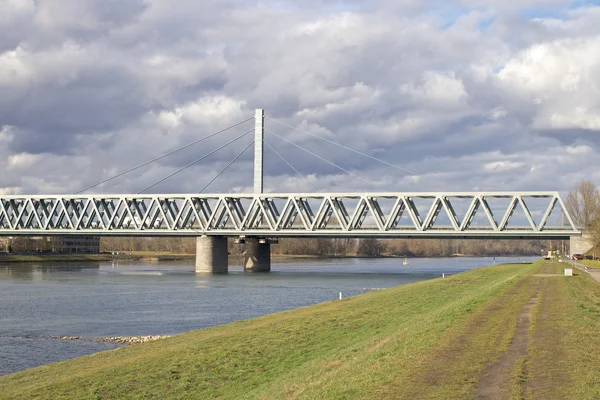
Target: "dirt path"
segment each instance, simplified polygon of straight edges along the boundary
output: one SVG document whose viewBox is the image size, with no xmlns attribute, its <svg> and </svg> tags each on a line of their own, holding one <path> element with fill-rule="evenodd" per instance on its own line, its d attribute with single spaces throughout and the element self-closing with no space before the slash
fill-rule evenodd
<svg viewBox="0 0 600 400">
<path fill-rule="evenodd" d="M 527 354 L 529 343 L 529 332 L 531 324 L 532 308 L 537 304 L 540 287 L 525 305 L 521 311 L 514 336 L 506 353 L 494 364 L 486 368 L 482 373 L 476 390 L 475 399 L 491 399 L 495 400 L 499 399 L 510 398 L 510 389 L 512 377 L 512 372 L 519 359 L 525 357 Z"/>
</svg>

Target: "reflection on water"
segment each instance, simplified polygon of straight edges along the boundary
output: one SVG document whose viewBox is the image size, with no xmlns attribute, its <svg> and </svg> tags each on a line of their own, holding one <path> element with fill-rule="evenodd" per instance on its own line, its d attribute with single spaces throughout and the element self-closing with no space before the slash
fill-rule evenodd
<svg viewBox="0 0 600 400">
<path fill-rule="evenodd" d="M 86 269 L 96 269 L 100 268 L 100 263 L 96 262 L 91 262 L 84 265 L 69 265 L 70 263 L 61 264 L 59 263 L 18 263 L 0 264 L 0 279 L 7 277 L 13 278 L 19 280 L 28 280 L 35 281 L 48 280 L 53 273 L 65 271 L 77 272 Z"/>
<path fill-rule="evenodd" d="M 31 367 L 95 352 L 114 347 L 110 344 L 85 341 L 68 342 L 46 339 L 31 339 L 54 336 L 77 336 L 90 338 L 106 336 L 169 335 L 336 299 L 341 291 L 345 297 L 364 293 L 366 288 L 384 288 L 410 283 L 493 264 L 493 258 L 450 258 L 446 259 L 410 259 L 408 267 L 401 264 L 404 259 L 327 259 L 274 263 L 272 272 L 265 274 L 245 273 L 239 262 L 233 262 L 228 275 L 195 274 L 192 261 L 149 263 L 116 262 L 48 264 L 0 264 L 0 375 Z M 527 258 L 514 259 L 498 258 L 495 262 L 531 261 Z"/>
</svg>

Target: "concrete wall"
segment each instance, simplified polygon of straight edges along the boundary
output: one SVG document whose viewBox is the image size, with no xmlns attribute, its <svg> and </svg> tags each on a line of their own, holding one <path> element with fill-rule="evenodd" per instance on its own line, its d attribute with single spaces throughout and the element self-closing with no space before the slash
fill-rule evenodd
<svg viewBox="0 0 600 400">
<path fill-rule="evenodd" d="M 270 243 L 260 243 L 258 239 L 248 239 L 246 243 L 246 249 L 244 259 L 244 267 L 245 271 L 256 272 L 269 272 L 271 269 Z"/>
<path fill-rule="evenodd" d="M 203 236 L 197 238 L 196 249 L 196 272 L 211 273 L 228 273 L 228 257 L 227 238 L 225 237 L 213 236 Z"/>
<path fill-rule="evenodd" d="M 591 235 L 587 232 L 582 230 L 582 237 L 570 237 L 570 251 L 571 255 L 576 254 L 584 254 L 593 248 L 591 240 Z"/>
</svg>

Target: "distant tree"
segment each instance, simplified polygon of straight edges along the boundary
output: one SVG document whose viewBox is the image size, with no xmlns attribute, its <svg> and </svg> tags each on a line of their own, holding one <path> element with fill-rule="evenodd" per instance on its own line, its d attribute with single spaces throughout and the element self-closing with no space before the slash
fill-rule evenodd
<svg viewBox="0 0 600 400">
<path fill-rule="evenodd" d="M 386 244 L 376 239 L 360 239 L 357 249 L 357 255 L 367 257 L 377 257 L 382 256 L 386 248 Z"/>
<path fill-rule="evenodd" d="M 600 195 L 596 186 L 591 181 L 581 180 L 569 191 L 565 205 L 576 226 L 584 228 L 591 228 L 597 218 L 600 211 Z"/>
</svg>

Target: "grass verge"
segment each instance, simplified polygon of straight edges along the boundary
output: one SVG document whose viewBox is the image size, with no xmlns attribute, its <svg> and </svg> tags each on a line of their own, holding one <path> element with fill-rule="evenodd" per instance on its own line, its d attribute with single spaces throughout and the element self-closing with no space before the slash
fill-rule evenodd
<svg viewBox="0 0 600 400">
<path fill-rule="evenodd" d="M 576 270 L 574 278 L 548 278 L 542 292 L 540 302 L 534 313 L 532 329 L 530 333 L 532 340 L 528 356 L 531 374 L 527 399 L 600 399 L 600 351 L 598 337 L 600 330 L 600 285 L 584 272 Z M 551 263 L 555 273 L 561 273 L 564 265 Z"/>
<path fill-rule="evenodd" d="M 593 339 L 599 328 L 600 301 L 598 284 L 582 273 L 572 278 L 532 276 L 533 272 L 545 274 L 558 272 L 560 264 L 540 263 L 495 266 L 472 271 L 446 278 L 417 283 L 346 299 L 197 331 L 154 342 L 114 350 L 0 377 L 0 399 L 127 399 L 150 398 L 173 399 L 389 399 L 435 398 L 444 399 L 472 398 L 483 393 L 480 385 L 492 376 L 488 372 L 504 362 L 515 341 L 524 307 L 535 297 L 526 351 L 505 367 L 506 378 L 497 383 L 496 398 L 597 398 L 600 382 L 595 377 L 595 371 L 600 370 L 600 358 Z"/>
<path fill-rule="evenodd" d="M 586 265 L 593 268 L 600 268 L 600 261 L 588 260 L 579 260 L 578 262 L 581 264 Z"/>
</svg>

